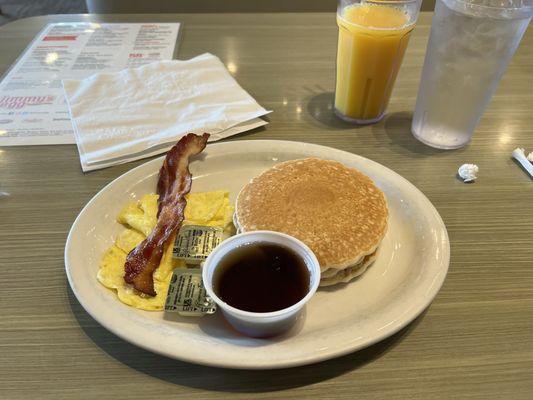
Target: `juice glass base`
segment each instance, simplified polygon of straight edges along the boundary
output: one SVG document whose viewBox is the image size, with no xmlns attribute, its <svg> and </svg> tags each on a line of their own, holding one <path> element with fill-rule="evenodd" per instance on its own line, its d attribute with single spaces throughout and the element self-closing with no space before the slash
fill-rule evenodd
<svg viewBox="0 0 533 400">
<path fill-rule="evenodd" d="M 372 119 L 357 119 L 347 116 L 342 113 L 336 108 L 334 108 L 334 111 L 335 115 L 344 121 L 349 123 L 363 125 L 371 124 L 379 122 L 383 117 L 384 117 L 385 113 L 383 113 L 377 117 Z"/>
</svg>

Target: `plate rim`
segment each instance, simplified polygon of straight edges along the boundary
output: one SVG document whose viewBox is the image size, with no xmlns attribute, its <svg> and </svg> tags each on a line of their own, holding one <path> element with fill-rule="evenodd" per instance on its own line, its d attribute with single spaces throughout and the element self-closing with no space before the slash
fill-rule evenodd
<svg viewBox="0 0 533 400">
<path fill-rule="evenodd" d="M 69 285 L 77 300 L 86 312 L 104 328 L 124 340 L 145 350 L 167 357 L 199 365 L 213 367 L 252 370 L 261 370 L 289 368 L 322 362 L 361 350 L 381 341 L 393 335 L 408 325 L 427 309 L 437 295 L 445 281 L 449 269 L 450 259 L 450 245 L 449 236 L 444 222 L 438 211 L 425 194 L 407 179 L 393 170 L 384 165 L 370 159 L 351 152 L 327 146 L 299 141 L 258 139 L 259 140 L 242 140 L 218 142 L 208 144 L 208 148 L 230 146 L 237 146 L 241 144 L 253 144 L 257 146 L 280 145 L 291 145 L 304 146 L 303 153 L 306 149 L 327 150 L 349 157 L 354 157 L 369 164 L 370 166 L 384 169 L 396 179 L 403 181 L 410 189 L 418 193 L 426 204 L 428 210 L 441 226 L 444 235 L 439 247 L 444 251 L 441 261 L 441 271 L 438 275 L 438 280 L 417 307 L 412 307 L 409 312 L 404 314 L 400 322 L 362 342 L 332 350 L 322 354 L 315 354 L 311 353 L 294 360 L 280 360 L 258 364 L 245 364 L 218 360 L 211 361 L 207 358 L 197 358 L 193 356 L 178 354 L 151 346 L 143 342 L 142 338 L 134 335 L 127 335 L 113 325 L 107 324 L 105 320 L 92 310 L 85 298 L 78 293 L 69 266 L 68 255 L 76 228 L 83 215 L 92 205 L 100 195 L 116 182 L 136 173 L 140 169 L 147 168 L 152 164 L 160 164 L 166 155 L 162 155 L 139 165 L 123 173 L 112 180 L 95 193 L 79 212 L 70 228 L 65 245 L 64 254 L 65 269 Z"/>
</svg>

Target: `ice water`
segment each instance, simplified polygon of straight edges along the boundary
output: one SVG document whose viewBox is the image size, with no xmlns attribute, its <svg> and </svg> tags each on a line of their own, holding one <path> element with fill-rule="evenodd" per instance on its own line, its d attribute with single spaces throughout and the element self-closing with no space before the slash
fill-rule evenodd
<svg viewBox="0 0 533 400">
<path fill-rule="evenodd" d="M 468 143 L 481 116 L 509 63 L 531 19 L 531 6 L 508 8 L 486 7 L 483 3 L 490 5 L 491 0 L 437 0 L 437 2 L 412 124 L 412 131 L 416 138 L 433 147 L 448 149 L 459 148 Z M 517 3 L 517 0 L 508 0 L 509 4 Z M 497 4 L 502 5 L 505 1 L 499 0 Z"/>
</svg>

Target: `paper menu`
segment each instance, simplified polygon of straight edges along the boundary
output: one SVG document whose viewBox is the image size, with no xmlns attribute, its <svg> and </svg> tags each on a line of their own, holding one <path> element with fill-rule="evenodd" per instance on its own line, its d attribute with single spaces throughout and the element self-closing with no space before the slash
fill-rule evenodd
<svg viewBox="0 0 533 400">
<path fill-rule="evenodd" d="M 34 40 L 6 75 L 0 84 L 0 146 L 76 143 L 60 79 L 79 79 L 87 77 L 97 72 L 109 72 L 143 65 L 158 60 L 173 59 L 180 23 L 83 23 L 61 23 L 49 24 Z"/>
</svg>

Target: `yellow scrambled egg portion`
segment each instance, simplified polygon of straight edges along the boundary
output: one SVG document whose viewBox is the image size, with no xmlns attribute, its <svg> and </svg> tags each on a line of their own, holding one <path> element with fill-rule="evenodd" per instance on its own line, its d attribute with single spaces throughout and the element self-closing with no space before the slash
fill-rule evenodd
<svg viewBox="0 0 533 400">
<path fill-rule="evenodd" d="M 139 292 L 124 281 L 124 266 L 127 254 L 146 238 L 157 224 L 157 194 L 147 194 L 138 201 L 125 205 L 117 217 L 117 221 L 127 228 L 117 236 L 115 243 L 104 253 L 97 276 L 98 281 L 109 289 L 115 290 L 120 301 L 133 307 L 144 310 L 163 310 L 169 284 L 173 269 L 178 267 L 185 268 L 185 263 L 180 260 L 173 259 L 172 252 L 175 235 L 172 236 L 165 247 L 161 263 L 153 274 L 156 296 L 152 297 Z M 233 208 L 229 202 L 229 192 L 220 190 L 211 192 L 193 193 L 186 196 L 187 201 L 184 224 L 193 225 L 201 225 L 221 227 L 229 232 L 233 229 L 232 222 Z"/>
</svg>

